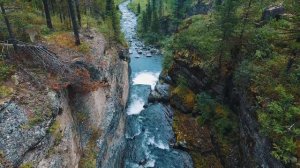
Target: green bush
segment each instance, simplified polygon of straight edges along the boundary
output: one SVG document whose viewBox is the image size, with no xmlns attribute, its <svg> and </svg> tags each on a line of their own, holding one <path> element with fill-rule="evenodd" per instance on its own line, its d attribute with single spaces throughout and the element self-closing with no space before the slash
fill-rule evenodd
<svg viewBox="0 0 300 168">
<path fill-rule="evenodd" d="M 300 116 L 300 105 L 295 104 L 293 95 L 287 92 L 285 88 L 281 84 L 274 89 L 275 93 L 274 98 L 275 100 L 270 101 L 265 108 L 261 108 L 257 111 L 259 123 L 260 123 L 262 128 L 262 132 L 273 140 L 273 153 L 272 151 L 273 156 L 287 163 L 291 162 L 292 157 L 291 156 L 295 155 L 296 151 L 296 145 L 295 138 L 300 136 L 300 128 L 296 126 L 298 120 Z"/>
<path fill-rule="evenodd" d="M 0 86 L 0 98 L 4 98 L 12 94 L 13 93 L 13 89 L 9 87 L 5 86 Z"/>
<path fill-rule="evenodd" d="M 187 50 L 192 53 L 192 52 L 196 53 L 203 58 L 207 58 L 213 54 L 216 50 L 217 45 L 216 45 L 218 40 L 217 37 L 218 32 L 214 25 L 212 23 L 210 19 L 205 16 L 196 16 L 189 20 L 188 20 L 181 25 L 182 30 L 177 34 L 174 40 L 174 46 L 175 50 Z"/>
<path fill-rule="evenodd" d="M 179 76 L 176 82 L 177 82 L 177 85 L 182 88 L 187 88 L 188 86 L 188 82 L 186 78 L 184 76 L 180 75 Z"/>
<path fill-rule="evenodd" d="M 88 54 L 90 51 L 90 45 L 89 47 L 88 43 L 82 42 L 80 46 L 79 47 L 79 51 L 83 53 L 84 54 Z"/>
<path fill-rule="evenodd" d="M 195 107 L 198 112 L 200 112 L 200 117 L 198 117 L 198 120 L 199 124 L 203 125 L 204 124 L 208 124 L 212 125 L 214 129 L 218 134 L 222 136 L 226 136 L 232 133 L 236 130 L 237 126 L 237 123 L 236 118 L 234 115 L 227 106 L 222 105 L 215 101 L 210 95 L 205 92 L 203 92 L 198 95 L 197 96 L 196 103 L 197 101 L 196 107 Z"/>
<path fill-rule="evenodd" d="M 282 137 L 282 139 L 276 144 L 274 144 L 274 149 L 271 154 L 276 158 L 283 161 L 284 163 L 288 163 L 292 162 L 293 156 L 297 153 L 295 152 L 297 147 L 293 139 L 293 138 Z"/>
<path fill-rule="evenodd" d="M 44 35 L 48 35 L 52 33 L 52 30 L 47 27 L 46 25 L 42 25 L 41 28 L 41 34 Z"/>
<path fill-rule="evenodd" d="M 56 120 L 51 126 L 49 130 L 50 134 L 53 136 L 54 140 L 54 145 L 58 145 L 61 141 L 63 137 L 63 135 L 61 131 L 59 130 L 60 126 L 59 122 Z"/>
<path fill-rule="evenodd" d="M 0 83 L 8 78 L 13 72 L 13 67 L 5 63 L 4 61 L 0 60 Z"/>
<path fill-rule="evenodd" d="M 222 135 L 226 135 L 225 136 L 230 134 L 230 132 L 231 134 L 234 128 L 234 125 L 232 124 L 233 122 L 228 118 L 221 118 L 217 120 L 216 121 L 214 125 L 215 125 L 215 128 L 217 131 L 218 132 Z"/>
<path fill-rule="evenodd" d="M 201 92 L 201 93 L 197 95 L 196 102 L 197 100 L 196 110 L 201 112 L 203 117 L 204 117 L 205 120 L 209 119 L 211 117 L 215 110 L 216 104 L 215 100 L 208 94 L 205 92 Z"/>
<path fill-rule="evenodd" d="M 172 64 L 173 64 L 174 60 L 174 54 L 172 48 L 173 38 L 166 38 L 162 43 L 163 49 L 164 47 L 163 54 L 164 58 L 163 59 L 163 69 L 166 70 L 170 69 Z"/>
</svg>

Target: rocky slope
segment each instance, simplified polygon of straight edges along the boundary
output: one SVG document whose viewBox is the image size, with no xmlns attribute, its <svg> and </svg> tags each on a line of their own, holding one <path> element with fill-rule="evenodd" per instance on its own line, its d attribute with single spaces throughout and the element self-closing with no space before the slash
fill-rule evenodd
<svg viewBox="0 0 300 168">
<path fill-rule="evenodd" d="M 89 32 L 89 36 L 82 35 L 82 39 L 90 45 L 90 54 L 73 54 L 78 52 L 71 50 L 64 50 L 63 46 L 59 46 L 55 41 L 45 44 L 61 56 L 60 59 L 72 66 L 86 70 L 93 81 L 105 81 L 105 85 L 101 85 L 89 90 L 85 88 L 81 90 L 71 84 L 61 88 L 53 87 L 52 78 L 48 73 L 37 67 L 26 67 L 24 72 L 17 68 L 11 85 L 14 90 L 14 94 L 1 99 L 0 112 L 0 167 L 51 167 L 55 168 L 60 167 L 85 167 L 89 166 L 106 167 L 120 167 L 122 159 L 121 155 L 125 143 L 124 132 L 125 117 L 123 111 L 126 105 L 128 94 L 129 85 L 128 78 L 128 63 L 126 59 L 127 52 L 124 48 L 116 46 L 111 47 L 106 44 L 104 37 L 94 32 Z"/>
<path fill-rule="evenodd" d="M 215 132 L 210 125 L 206 125 L 202 126 L 197 123 L 196 115 L 191 115 L 192 111 L 183 103 L 183 100 L 177 99 L 176 95 L 171 96 L 171 101 L 174 101 L 173 105 L 179 112 L 175 116 L 175 121 L 177 121 L 174 126 L 175 132 L 177 135 L 177 141 L 186 142 L 183 146 L 185 148 L 191 153 L 194 162 L 196 166 L 202 167 L 214 165 L 216 167 L 285 167 L 277 160 L 271 156 L 271 144 L 259 131 L 259 126 L 255 116 L 255 103 L 250 98 L 251 96 L 247 95 L 245 91 L 239 89 L 235 86 L 233 84 L 232 78 L 229 77 L 225 79 L 216 82 L 207 75 L 203 69 L 195 68 L 191 67 L 186 61 L 175 58 L 175 62 L 174 63 L 168 72 L 161 76 L 161 79 L 168 82 L 173 85 L 173 88 L 177 86 L 177 81 L 182 77 L 187 79 L 187 87 L 194 93 L 208 92 L 215 96 L 218 101 L 223 102 L 228 105 L 238 118 L 238 131 L 232 139 L 237 139 L 237 141 L 226 143 L 219 139 Z M 189 114 L 181 114 L 185 112 Z M 231 118 L 233 123 L 234 118 Z"/>
</svg>

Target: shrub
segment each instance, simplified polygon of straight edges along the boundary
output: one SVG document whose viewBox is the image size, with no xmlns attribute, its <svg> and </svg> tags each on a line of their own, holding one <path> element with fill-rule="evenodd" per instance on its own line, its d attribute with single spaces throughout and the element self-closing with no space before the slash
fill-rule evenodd
<svg viewBox="0 0 300 168">
<path fill-rule="evenodd" d="M 9 87 L 5 86 L 0 86 L 0 98 L 4 98 L 12 94 L 13 93 L 13 89 Z"/>
<path fill-rule="evenodd" d="M 276 158 L 283 161 L 285 163 L 290 163 L 292 160 L 294 154 L 295 156 L 296 152 L 296 145 L 293 139 L 293 138 L 282 137 L 279 142 L 280 143 L 274 144 L 274 149 L 271 154 Z"/>
<path fill-rule="evenodd" d="M 7 79 L 13 72 L 13 67 L 7 64 L 2 60 L 0 60 L 0 82 L 1 82 Z"/>
<path fill-rule="evenodd" d="M 79 45 L 78 51 L 84 53 L 84 54 L 88 54 L 90 51 L 90 47 L 87 43 L 83 42 L 82 41 L 81 45 Z"/>
<path fill-rule="evenodd" d="M 231 120 L 230 119 L 226 117 L 227 118 L 221 118 L 217 120 L 216 121 L 214 125 L 215 125 L 215 128 L 217 131 L 218 132 L 222 135 L 226 135 L 225 136 L 229 134 L 233 131 L 234 127 Z"/>
<path fill-rule="evenodd" d="M 195 16 L 190 19 L 185 21 L 180 27 L 180 31 L 176 36 L 174 40 L 174 48 L 177 50 L 187 50 L 192 53 L 195 52 L 200 56 L 203 58 L 209 58 L 206 56 L 211 56 L 216 50 L 217 44 L 216 46 L 217 40 L 218 42 L 217 35 L 218 33 L 216 28 L 212 23 L 211 18 L 210 18 L 206 16 Z"/>
<path fill-rule="evenodd" d="M 228 107 L 217 102 L 207 93 L 203 92 L 198 95 L 197 94 L 196 103 L 197 101 L 195 109 L 202 115 L 198 118 L 198 120 L 199 124 L 203 125 L 204 124 L 211 124 L 214 128 L 216 132 L 222 136 L 226 136 L 234 132 L 237 126 L 236 122 L 237 122 L 234 115 Z"/>
<path fill-rule="evenodd" d="M 163 62 L 163 68 L 166 70 L 170 69 L 171 65 L 173 64 L 174 60 L 173 61 L 174 55 L 172 50 L 172 46 L 173 38 L 167 38 L 163 43 L 164 50 L 163 51 L 163 57 L 164 55 Z"/>
<path fill-rule="evenodd" d="M 33 163 L 29 162 L 28 163 L 24 163 L 19 167 L 22 168 L 34 168 Z"/>
<path fill-rule="evenodd" d="M 259 123 L 260 123 L 262 128 L 261 131 L 273 140 L 273 153 L 272 151 L 273 156 L 287 163 L 291 162 L 292 157 L 291 156 L 295 155 L 296 151 L 296 143 L 295 138 L 300 136 L 300 129 L 296 125 L 298 120 L 300 116 L 300 105 L 295 104 L 293 95 L 287 92 L 285 88 L 281 84 L 274 89 L 273 101 L 268 102 L 266 106 L 261 108 L 257 110 Z"/>
<path fill-rule="evenodd" d="M 34 116 L 29 119 L 29 125 L 30 127 L 34 127 L 35 126 L 43 121 L 43 117 L 39 114 L 35 114 Z"/>
<path fill-rule="evenodd" d="M 195 103 L 196 96 L 195 95 L 190 89 L 186 87 L 183 87 L 180 85 L 177 87 L 171 92 L 173 98 L 174 97 L 178 97 L 183 104 L 183 105 L 188 111 L 192 112 L 194 107 Z M 179 103 L 177 102 L 172 102 L 175 103 Z"/>
<path fill-rule="evenodd" d="M 188 82 L 184 76 L 180 75 L 179 74 L 178 80 L 177 78 L 177 82 L 176 80 L 178 86 L 184 89 L 188 87 Z"/>
<path fill-rule="evenodd" d="M 60 128 L 60 125 L 58 121 L 56 120 L 52 125 L 49 130 L 50 134 L 53 136 L 54 140 L 54 145 L 58 145 L 61 141 L 63 137 L 63 135 L 59 128 Z"/>
<path fill-rule="evenodd" d="M 79 167 L 86 168 L 92 168 L 96 167 L 97 151 L 97 143 L 96 143 L 98 138 L 99 138 L 101 133 L 99 129 L 97 128 L 92 128 L 92 131 L 91 136 L 89 140 L 85 149 L 84 148 L 84 153 L 79 162 Z"/>
<path fill-rule="evenodd" d="M 48 35 L 52 33 L 52 30 L 50 29 L 45 25 L 44 25 L 42 26 L 41 27 L 41 34 L 44 35 Z"/>
</svg>

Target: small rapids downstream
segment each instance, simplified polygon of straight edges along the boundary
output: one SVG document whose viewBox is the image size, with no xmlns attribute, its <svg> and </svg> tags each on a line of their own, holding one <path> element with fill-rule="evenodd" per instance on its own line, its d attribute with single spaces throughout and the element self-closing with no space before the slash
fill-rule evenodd
<svg viewBox="0 0 300 168">
<path fill-rule="evenodd" d="M 124 161 L 124 167 L 129 168 L 142 168 L 146 167 L 169 168 L 188 168 L 193 167 L 191 157 L 186 152 L 172 148 L 170 144 L 174 144 L 175 142 L 174 133 L 172 129 L 172 123 L 173 111 L 169 106 L 160 103 L 148 104 L 148 96 L 158 80 L 162 68 L 161 64 L 162 58 L 157 49 L 146 46 L 136 37 L 137 16 L 127 8 L 129 1 L 126 1 L 119 6 L 119 8 L 122 13 L 121 26 L 126 38 L 130 45 L 131 69 L 131 76 L 130 95 L 127 109 L 126 138 L 127 142 Z M 148 106 L 144 108 L 146 104 Z"/>
</svg>

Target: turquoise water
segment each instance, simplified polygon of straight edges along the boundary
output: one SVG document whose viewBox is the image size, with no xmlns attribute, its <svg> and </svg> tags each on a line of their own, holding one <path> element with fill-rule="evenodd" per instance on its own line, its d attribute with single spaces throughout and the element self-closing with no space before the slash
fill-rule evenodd
<svg viewBox="0 0 300 168">
<path fill-rule="evenodd" d="M 172 148 L 170 144 L 174 144 L 175 142 L 174 134 L 172 128 L 172 122 L 173 112 L 169 105 L 158 103 L 148 105 L 147 100 L 151 90 L 153 90 L 155 85 L 158 81 L 159 75 L 162 69 L 162 55 L 154 48 L 144 45 L 136 36 L 137 16 L 126 8 L 129 2 L 128 0 L 119 6 L 119 8 L 122 13 L 121 26 L 127 40 L 130 44 L 130 51 L 131 63 L 130 61 L 131 72 L 130 81 L 131 79 L 130 91 L 130 95 L 128 103 L 126 122 L 126 150 L 124 158 L 124 167 L 129 168 L 143 168 L 147 167 L 168 168 L 188 168 L 192 167 L 192 162 L 190 156 L 185 152 L 178 150 Z M 148 108 L 144 108 L 146 104 Z"/>
</svg>

